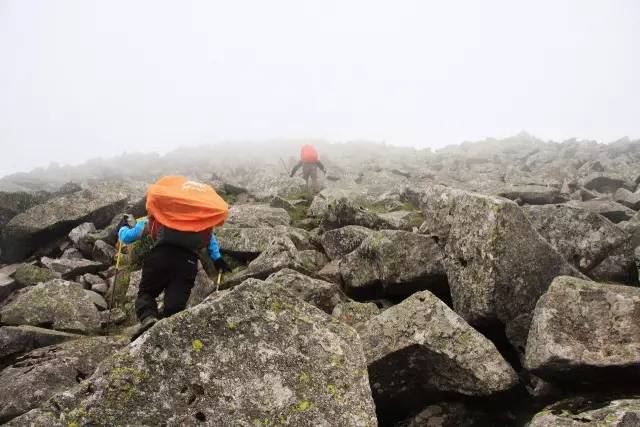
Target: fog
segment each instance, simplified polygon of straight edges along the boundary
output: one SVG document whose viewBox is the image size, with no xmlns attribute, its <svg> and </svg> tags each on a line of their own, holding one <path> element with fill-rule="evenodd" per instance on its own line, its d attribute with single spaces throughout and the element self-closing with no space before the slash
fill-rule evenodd
<svg viewBox="0 0 640 427">
<path fill-rule="evenodd" d="M 557 141 L 573 137 L 609 142 L 625 136 L 640 137 L 640 4 L 636 1 L 467 1 L 257 1 L 211 2 L 179 1 L 0 1 L 0 176 L 56 162 L 64 164 L 129 152 L 168 151 L 179 146 L 223 141 L 318 138 L 330 141 L 366 139 L 397 145 L 435 148 L 468 140 L 507 136 L 525 130 L 538 137 Z M 224 149 L 233 150 L 232 141 Z"/>
</svg>

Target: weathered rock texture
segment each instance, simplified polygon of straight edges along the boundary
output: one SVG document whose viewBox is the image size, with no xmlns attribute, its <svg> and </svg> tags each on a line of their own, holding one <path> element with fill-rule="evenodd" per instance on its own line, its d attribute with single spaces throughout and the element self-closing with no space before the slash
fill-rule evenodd
<svg viewBox="0 0 640 427">
<path fill-rule="evenodd" d="M 632 427 L 640 425 L 640 399 L 623 399 L 607 401 L 601 401 L 597 399 L 576 398 L 559 402 L 547 408 L 534 416 L 527 427 L 582 427 L 587 426 L 610 427 Z"/>
<path fill-rule="evenodd" d="M 547 380 L 574 383 L 603 382 L 619 380 L 614 374 L 623 374 L 630 380 L 640 378 L 640 288 L 618 285 L 610 285 L 586 281 L 571 277 L 558 277 L 553 282 L 548 291 L 538 300 L 527 342 L 526 355 L 526 367 L 537 375 Z"/>
<path fill-rule="evenodd" d="M 447 394 L 458 394 L 470 396 L 487 396 L 509 390 L 517 384 L 517 375 L 490 341 L 472 328 L 460 317 L 427 290 L 415 294 L 366 322 L 358 326 L 369 366 L 369 372 L 372 389 L 378 410 L 419 409 L 427 403 L 437 401 Z"/>
<path fill-rule="evenodd" d="M 139 425 L 192 425 L 200 422 L 216 425 L 267 425 L 284 424 L 300 426 L 334 425 L 347 426 L 364 426 L 377 425 L 370 392 L 365 361 L 357 335 L 349 326 L 331 322 L 327 315 L 290 294 L 280 286 L 256 281 L 249 282 L 207 300 L 201 304 L 162 321 L 128 347 L 102 363 L 95 374 L 69 394 L 55 398 L 45 409 L 65 423 L 122 425 L 134 422 Z"/>
</svg>

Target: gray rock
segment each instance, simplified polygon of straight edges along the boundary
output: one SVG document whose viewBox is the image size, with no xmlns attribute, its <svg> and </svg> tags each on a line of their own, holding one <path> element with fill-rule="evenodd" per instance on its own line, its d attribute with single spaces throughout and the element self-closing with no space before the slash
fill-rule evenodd
<svg viewBox="0 0 640 427">
<path fill-rule="evenodd" d="M 627 242 L 614 250 L 601 262 L 589 272 L 588 276 L 594 280 L 600 282 L 608 282 L 632 285 L 638 285 L 638 273 L 635 262 L 633 248 L 632 250 L 631 241 Z"/>
<path fill-rule="evenodd" d="M 49 398 L 56 393 L 61 392 L 76 385 L 80 381 L 92 374 L 98 363 L 118 349 L 128 343 L 127 339 L 108 337 L 94 337 L 78 339 L 34 350 L 21 358 L 13 365 L 0 372 L 0 422 L 5 422 L 43 404 Z"/>
<path fill-rule="evenodd" d="M 117 212 L 121 212 L 127 201 L 127 197 L 117 185 L 104 184 L 89 190 L 84 190 L 52 199 L 43 204 L 34 206 L 13 218 L 3 229 L 0 245 L 3 259 L 8 262 L 19 261 L 32 253 L 36 249 L 67 235 L 73 228 L 85 222 L 93 222 L 97 228 L 105 227 Z"/>
<path fill-rule="evenodd" d="M 602 173 L 596 172 L 588 175 L 580 181 L 581 186 L 589 190 L 593 190 L 602 193 L 607 193 L 611 194 L 615 193 L 618 188 L 625 188 L 632 191 L 635 187 L 634 183 L 624 177 L 611 173 Z"/>
<path fill-rule="evenodd" d="M 465 427 L 488 426 L 503 426 L 512 425 L 511 421 L 505 411 L 500 411 L 497 413 L 491 413 L 485 409 L 468 405 L 458 402 L 440 402 L 436 404 L 430 405 L 423 409 L 416 415 L 407 420 L 399 423 L 396 427 Z"/>
<path fill-rule="evenodd" d="M 605 427 L 632 427 L 640 425 L 640 400 L 636 399 L 603 400 L 579 397 L 565 400 L 554 404 L 537 413 L 527 425 L 529 427 L 583 427 L 589 425 Z"/>
<path fill-rule="evenodd" d="M 498 191 L 497 195 L 512 200 L 520 200 L 522 203 L 530 205 L 544 205 L 565 202 L 565 198 L 560 196 L 560 189 L 551 186 L 533 185 L 512 185 Z"/>
<path fill-rule="evenodd" d="M 93 246 L 92 257 L 94 260 L 104 265 L 110 266 L 110 265 L 114 264 L 117 254 L 117 250 L 112 246 L 102 240 L 97 240 Z"/>
<path fill-rule="evenodd" d="M 30 264 L 24 264 L 17 265 L 14 275 L 16 282 L 22 287 L 32 286 L 38 283 L 45 282 L 56 278 L 55 273 L 49 269 L 40 267 Z"/>
<path fill-rule="evenodd" d="M 66 249 L 65 249 L 60 258 L 65 259 L 83 259 L 84 257 L 82 253 L 77 249 L 73 247 L 70 248 Z"/>
<path fill-rule="evenodd" d="M 364 239 L 374 233 L 373 230 L 363 227 L 355 225 L 349 225 L 347 226 L 331 230 L 324 233 L 321 238 L 321 243 L 324 250 L 329 259 L 334 260 L 341 258 L 358 248 Z"/>
<path fill-rule="evenodd" d="M 536 230 L 568 261 L 586 274 L 604 260 L 612 251 L 621 246 L 629 239 L 629 235 L 605 218 L 588 210 L 564 205 L 529 206 L 522 210 Z"/>
<path fill-rule="evenodd" d="M 619 203 L 637 212 L 640 208 L 640 192 L 632 192 L 624 188 L 620 188 L 615 192 L 614 196 L 614 200 Z"/>
<path fill-rule="evenodd" d="M 280 229 L 268 228 L 235 228 L 225 227 L 216 231 L 221 251 L 237 258 L 247 260 L 255 258 L 269 248 L 274 239 L 288 238 L 286 232 Z"/>
<path fill-rule="evenodd" d="M 525 363 L 527 368 L 536 375 L 553 382 L 557 381 L 574 383 L 611 380 L 612 373 L 624 371 L 628 378 L 635 377 L 640 378 L 640 289 L 634 287 L 596 283 L 565 276 L 555 278 L 547 292 L 539 299 L 536 307 L 527 342 Z"/>
<path fill-rule="evenodd" d="M 60 343 L 68 340 L 80 338 L 81 335 L 74 334 L 51 330 L 27 325 L 21 326 L 6 326 L 0 327 L 0 359 L 4 359 L 8 357 L 14 357 L 32 350 L 38 348 Z"/>
<path fill-rule="evenodd" d="M 303 267 L 307 270 L 312 272 L 316 272 L 322 269 L 328 262 L 327 257 L 322 253 L 318 251 L 314 250 L 303 250 L 298 252 L 298 256 Z"/>
<path fill-rule="evenodd" d="M 90 290 L 84 290 L 85 293 L 97 308 L 99 311 L 105 310 L 109 307 L 104 297 L 98 293 Z"/>
<path fill-rule="evenodd" d="M 383 213 L 378 214 L 378 217 L 385 221 L 389 226 L 386 228 L 410 231 L 416 230 L 420 227 L 424 220 L 421 212 L 417 211 L 398 210 L 393 212 Z"/>
<path fill-rule="evenodd" d="M 62 258 L 54 259 L 46 257 L 41 258 L 41 263 L 47 268 L 61 275 L 61 277 L 66 279 L 73 278 L 89 273 L 96 273 L 104 268 L 101 263 L 84 259 L 66 258 L 68 259 Z"/>
<path fill-rule="evenodd" d="M 266 280 L 267 283 L 273 283 L 281 285 L 303 300 L 329 314 L 331 314 L 335 306 L 340 303 L 347 300 L 346 296 L 336 284 L 313 278 L 290 269 L 283 269 L 269 276 Z"/>
<path fill-rule="evenodd" d="M 214 281 L 210 278 L 200 264 L 198 270 L 196 277 L 187 305 L 188 308 L 196 305 L 203 301 L 207 297 L 216 290 L 216 286 L 217 276 Z M 130 296 L 135 298 L 135 294 Z M 136 285 L 136 295 L 137 293 L 137 287 Z"/>
<path fill-rule="evenodd" d="M 376 425 L 375 409 L 371 397 L 365 361 L 357 335 L 349 326 L 331 322 L 329 316 L 295 297 L 279 286 L 252 280 L 230 291 L 222 292 L 198 305 L 161 321 L 129 346 L 101 364 L 91 378 L 71 392 L 54 397 L 43 409 L 52 412 L 55 419 L 80 425 L 95 424 L 123 425 L 132 422 L 142 425 L 190 425 L 200 422 L 221 425 L 271 425 L 280 424 L 302 426 L 332 425 L 359 426 Z M 157 375 L 168 371 L 172 375 Z"/>
<path fill-rule="evenodd" d="M 98 312 L 93 302 L 87 295 L 81 284 L 55 279 L 48 282 L 42 283 L 29 288 L 12 301 L 0 309 L 0 319 L 3 325 L 30 325 L 37 326 L 46 325 L 54 329 L 63 331 L 85 333 L 97 332 L 100 327 Z"/>
<path fill-rule="evenodd" d="M 0 303 L 2 302 L 14 292 L 21 287 L 15 279 L 5 275 L 0 275 Z"/>
<path fill-rule="evenodd" d="M 628 220 L 634 216 L 635 212 L 627 207 L 616 202 L 608 200 L 595 200 L 583 201 L 582 202 L 573 200 L 568 202 L 567 205 L 588 210 L 601 215 L 616 223 Z"/>
<path fill-rule="evenodd" d="M 375 296 L 382 293 L 395 296 L 406 296 L 420 290 L 430 290 L 448 300 L 447 279 L 443 262 L 443 252 L 431 237 L 405 231 L 383 230 L 372 234 L 364 240 L 358 248 L 343 258 L 339 265 L 341 276 L 347 293 L 358 298 Z"/>
<path fill-rule="evenodd" d="M 320 270 L 317 273 L 318 276 L 325 280 L 342 286 L 342 279 L 340 274 L 339 265 L 339 260 L 335 260 L 328 263 Z"/>
<path fill-rule="evenodd" d="M 437 401 L 445 392 L 471 396 L 488 396 L 509 390 L 518 383 L 516 374 L 490 341 L 471 327 L 441 301 L 427 290 L 415 294 L 358 327 L 369 366 L 369 374 L 377 409 L 380 413 L 388 409 L 401 410 L 415 410 L 432 401 Z"/>
<path fill-rule="evenodd" d="M 69 241 L 70 239 L 74 246 L 82 253 L 85 258 L 91 256 L 92 250 L 92 243 L 88 237 L 90 234 L 98 232 L 94 224 L 90 222 L 86 222 L 79 225 L 71 230 L 68 235 Z"/>
<path fill-rule="evenodd" d="M 369 320 L 380 313 L 380 310 L 376 304 L 370 302 L 364 303 L 353 301 L 345 301 L 337 304 L 333 309 L 332 316 L 336 318 L 339 321 L 354 327 Z"/>
<path fill-rule="evenodd" d="M 272 200 L 270 204 L 271 207 L 276 208 L 280 208 L 285 210 L 289 213 L 293 212 L 296 208 L 290 201 L 278 196 L 275 196 Z"/>
<path fill-rule="evenodd" d="M 321 225 L 323 229 L 328 230 L 344 227 L 348 225 L 357 225 L 372 229 L 390 228 L 388 222 L 381 218 L 375 213 L 368 210 L 362 207 L 353 200 L 345 198 L 341 198 L 333 202 L 329 203 L 328 207 L 321 217 Z"/>
<path fill-rule="evenodd" d="M 503 198 L 487 196 L 439 186 L 425 188 L 421 196 L 421 204 L 427 221 L 422 231 L 436 238 L 446 254 L 445 265 L 455 311 L 473 325 L 480 326 L 497 320 L 507 325 L 518 317 L 533 311 L 536 301 L 546 290 L 554 277 L 564 274 L 582 276 L 576 269 L 566 262 L 560 254 L 535 231 L 519 207 L 513 202 Z"/>
<path fill-rule="evenodd" d="M 272 207 L 266 205 L 244 204 L 231 206 L 229 210 L 229 216 L 225 223 L 227 226 L 235 228 L 257 228 L 274 227 L 278 225 L 288 226 L 291 221 L 289 214 L 285 209 Z"/>
</svg>

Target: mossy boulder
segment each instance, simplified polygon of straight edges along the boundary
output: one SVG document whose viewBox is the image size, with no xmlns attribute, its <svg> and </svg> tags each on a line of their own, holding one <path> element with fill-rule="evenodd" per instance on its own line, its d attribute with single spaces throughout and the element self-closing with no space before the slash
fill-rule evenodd
<svg viewBox="0 0 640 427">
<path fill-rule="evenodd" d="M 80 335 L 46 329 L 27 325 L 21 326 L 6 326 L 0 327 L 0 359 L 16 356 L 34 349 L 60 343 L 68 340 L 80 338 Z"/>
<path fill-rule="evenodd" d="M 5 325 L 21 325 L 46 326 L 56 330 L 83 333 L 94 333 L 100 329 L 100 321 L 98 311 L 91 299 L 80 284 L 59 279 L 55 279 L 48 282 L 41 283 L 30 288 L 0 309 L 0 321 Z"/>
<path fill-rule="evenodd" d="M 365 227 L 354 225 L 349 225 L 347 226 L 327 231 L 321 236 L 321 243 L 327 256 L 332 260 L 341 258 L 358 248 L 364 239 L 374 233 L 374 231 Z"/>
<path fill-rule="evenodd" d="M 45 282 L 56 278 L 55 274 L 52 270 L 34 265 L 24 263 L 26 264 L 21 264 L 17 267 L 13 276 L 17 283 L 22 287 L 32 286 L 38 283 Z"/>
<path fill-rule="evenodd" d="M 70 392 L 52 398 L 39 414 L 49 411 L 48 419 L 74 425 L 191 425 L 199 423 L 220 425 L 373 426 L 377 424 L 364 357 L 357 333 L 348 326 L 332 321 L 328 315 L 292 295 L 283 286 L 250 280 L 232 290 L 219 293 L 196 306 L 161 321 L 126 348 L 104 361 L 92 376 Z"/>
<path fill-rule="evenodd" d="M 631 427 L 640 425 L 640 399 L 636 398 L 607 400 L 590 397 L 584 397 L 580 396 L 558 402 L 545 408 L 537 414 L 533 418 L 526 426 L 531 427 L 581 427 L 585 426 L 612 427 Z"/>
<path fill-rule="evenodd" d="M 341 302 L 346 301 L 346 297 L 338 285 L 323 280 L 319 280 L 290 269 L 283 269 L 269 276 L 266 280 L 267 283 L 275 283 L 283 286 L 302 299 L 329 314 L 331 314 L 335 306 Z"/>
<path fill-rule="evenodd" d="M 21 357 L 12 365 L 0 372 L 0 423 L 5 422 L 43 404 L 54 394 L 76 386 L 81 381 L 91 375 L 99 362 L 120 348 L 128 343 L 128 339 L 113 337 L 96 337 L 84 338 L 77 339 L 37 349 Z"/>
</svg>

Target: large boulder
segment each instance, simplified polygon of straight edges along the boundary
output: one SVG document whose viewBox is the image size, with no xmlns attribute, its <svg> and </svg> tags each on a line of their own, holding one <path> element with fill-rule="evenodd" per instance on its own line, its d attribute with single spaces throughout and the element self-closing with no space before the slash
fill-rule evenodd
<svg viewBox="0 0 640 427">
<path fill-rule="evenodd" d="M 373 230 L 363 227 L 355 225 L 349 225 L 347 226 L 331 230 L 324 233 L 321 238 L 321 243 L 324 250 L 329 259 L 333 260 L 341 258 L 358 248 L 364 239 L 374 233 Z"/>
<path fill-rule="evenodd" d="M 640 425 L 640 399 L 618 399 L 614 400 L 589 397 L 578 397 L 561 401 L 547 407 L 542 411 L 535 415 L 527 425 L 529 427 L 583 427 L 587 426 L 610 427 L 632 427 Z"/>
<path fill-rule="evenodd" d="M 285 230 L 272 228 L 237 228 L 225 227 L 215 232 L 219 242 L 221 251 L 235 257 L 245 260 L 253 259 L 269 248 L 272 243 L 275 239 L 287 238 L 287 233 Z"/>
<path fill-rule="evenodd" d="M 357 249 L 343 258 L 339 265 L 341 276 L 347 293 L 359 298 L 374 296 L 382 294 L 394 296 L 406 296 L 420 290 L 428 289 L 445 299 L 449 300 L 447 278 L 443 262 L 444 256 L 442 250 L 434 240 L 428 236 L 404 231 L 388 230 L 383 230 L 374 233 L 367 237 Z"/>
<path fill-rule="evenodd" d="M 27 325 L 21 326 L 6 326 L 0 327 L 0 360 L 10 357 L 14 357 L 32 350 L 38 348 L 60 343 L 68 340 L 80 338 L 80 335 L 46 329 Z"/>
<path fill-rule="evenodd" d="M 113 265 L 117 255 L 117 250 L 112 246 L 102 240 L 97 240 L 93 246 L 92 255 L 92 259 L 106 266 Z"/>
<path fill-rule="evenodd" d="M 443 248 L 446 255 L 444 261 L 455 311 L 473 325 L 482 326 L 499 321 L 507 325 L 521 316 L 527 316 L 534 309 L 536 301 L 546 290 L 554 277 L 561 275 L 582 275 L 565 260 L 556 250 L 537 233 L 519 207 L 513 202 L 503 198 L 488 196 L 440 186 L 432 186 L 420 193 L 420 202 L 426 218 L 425 226 L 420 230 L 436 239 Z"/>
<path fill-rule="evenodd" d="M 640 289 L 634 287 L 596 283 L 571 277 L 557 277 L 546 292 L 539 300 L 535 309 L 526 347 L 525 366 L 534 374 L 544 379 L 555 382 L 576 383 L 600 381 L 615 381 L 624 378 L 628 380 L 632 378 L 640 379 Z M 612 374 L 621 374 L 625 377 L 618 377 Z"/>
<path fill-rule="evenodd" d="M 13 218 L 3 229 L 0 243 L 2 258 L 8 262 L 16 262 L 28 256 L 38 248 L 65 236 L 75 227 L 85 222 L 92 222 L 98 229 L 108 225 L 116 213 L 121 212 L 127 201 L 127 196 L 118 186 L 105 184 L 93 188 L 89 190 L 82 190 L 74 193 L 51 199 L 42 204 L 34 206 Z"/>
<path fill-rule="evenodd" d="M 127 339 L 112 337 L 93 337 L 78 339 L 34 350 L 17 360 L 15 364 L 0 372 L 0 423 L 7 421 L 41 405 L 54 394 L 75 386 L 79 382 L 91 375 L 99 362 L 129 342 Z"/>
<path fill-rule="evenodd" d="M 334 308 L 332 314 L 337 320 L 353 327 L 363 323 L 380 314 L 380 309 L 376 304 L 371 302 L 363 303 L 355 301 L 345 301 L 337 304 Z"/>
<path fill-rule="evenodd" d="M 36 265 L 25 263 L 17 266 L 13 276 L 18 284 L 22 287 L 32 286 L 38 283 L 45 282 L 56 278 L 55 274 L 51 269 L 36 266 Z"/>
<path fill-rule="evenodd" d="M 497 193 L 498 196 L 504 197 L 514 201 L 518 201 L 519 204 L 538 205 L 544 205 L 562 202 L 566 200 L 560 195 L 560 189 L 552 186 L 532 185 L 512 185 L 501 189 Z"/>
<path fill-rule="evenodd" d="M 387 222 L 375 213 L 364 208 L 354 201 L 347 198 L 340 198 L 328 204 L 326 211 L 324 211 L 321 217 L 321 225 L 325 230 L 329 230 L 343 227 L 349 225 L 357 225 L 372 229 L 390 228 Z"/>
<path fill-rule="evenodd" d="M 280 286 L 251 280 L 231 290 L 219 293 L 196 306 L 161 321 L 129 346 L 103 362 L 90 378 L 72 391 L 55 397 L 42 409 L 49 412 L 48 419 L 66 424 L 87 425 L 96 424 L 125 425 L 133 422 L 139 425 L 183 425 L 204 424 L 229 425 L 368 426 L 377 424 L 367 376 L 366 363 L 357 334 L 350 327 L 330 320 L 329 316 L 294 296 Z M 31 420 L 43 415 L 31 414 Z"/>
<path fill-rule="evenodd" d="M 290 269 L 283 269 L 269 276 L 266 280 L 267 283 L 275 283 L 283 286 L 303 300 L 320 309 L 329 314 L 331 314 L 335 306 L 341 302 L 346 301 L 346 297 L 338 285 L 322 280 L 316 279 Z"/>
<path fill-rule="evenodd" d="M 635 183 L 624 177 L 613 173 L 595 172 L 589 174 L 580 180 L 581 186 L 589 190 L 596 191 L 600 193 L 606 193 L 611 194 L 615 193 L 617 189 L 624 188 L 628 190 L 633 190 L 635 187 Z"/>
<path fill-rule="evenodd" d="M 602 216 L 585 209 L 563 205 L 549 205 L 545 206 L 530 206 L 523 210 L 529 220 L 536 230 L 568 261 L 586 274 L 600 263 L 615 249 L 625 244 L 630 236 L 607 219 Z"/>
<path fill-rule="evenodd" d="M 614 196 L 614 200 L 619 203 L 627 207 L 636 211 L 640 210 L 640 192 L 632 192 L 624 188 L 620 188 L 615 192 Z"/>
<path fill-rule="evenodd" d="M 274 227 L 280 225 L 287 226 L 291 223 L 291 218 L 289 214 L 285 209 L 273 207 L 267 205 L 253 204 L 232 205 L 229 210 L 229 216 L 225 223 L 227 226 L 235 228 L 255 228 Z"/>
<path fill-rule="evenodd" d="M 99 331 L 100 325 L 98 310 L 93 302 L 80 284 L 58 279 L 32 286 L 0 309 L 0 322 L 5 325 L 21 325 L 44 326 L 63 331 L 83 333 L 91 333 Z"/>
<path fill-rule="evenodd" d="M 581 201 L 572 200 L 566 203 L 567 205 L 588 210 L 601 215 L 616 223 L 629 220 L 634 216 L 635 211 L 615 201 L 607 200 L 593 199 L 595 200 Z"/>
<path fill-rule="evenodd" d="M 71 258 L 62 258 L 54 259 L 46 257 L 42 257 L 41 262 L 45 267 L 59 274 L 63 278 L 68 279 L 83 275 L 87 273 L 96 273 L 104 268 L 102 263 L 85 259 Z"/>
<path fill-rule="evenodd" d="M 370 380 L 378 412 L 387 410 L 406 411 L 419 409 L 429 402 L 436 402 L 446 395 L 488 396 L 507 391 L 518 383 L 517 375 L 490 341 L 470 326 L 441 301 L 427 290 L 415 294 L 366 322 L 358 326 L 369 368 Z"/>
<path fill-rule="evenodd" d="M 85 257 L 91 256 L 92 252 L 92 243 L 90 239 L 89 240 L 89 235 L 97 232 L 96 228 L 94 224 L 90 222 L 86 222 L 79 225 L 71 230 L 68 235 L 69 240 L 73 243 L 74 247 L 78 249 Z"/>
<path fill-rule="evenodd" d="M 409 231 L 417 230 L 420 227 L 424 220 L 422 213 L 418 211 L 398 210 L 397 211 L 380 213 L 377 216 L 389 225 L 385 228 Z"/>
</svg>

